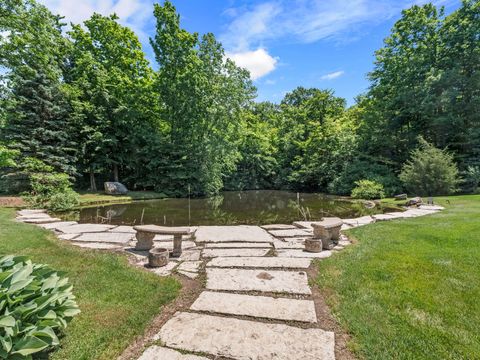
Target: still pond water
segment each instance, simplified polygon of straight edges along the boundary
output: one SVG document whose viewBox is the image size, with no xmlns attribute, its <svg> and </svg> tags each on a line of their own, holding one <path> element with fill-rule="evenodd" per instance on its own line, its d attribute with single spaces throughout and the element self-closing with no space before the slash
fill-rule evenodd
<svg viewBox="0 0 480 360">
<path fill-rule="evenodd" d="M 316 193 L 298 193 L 283 191 L 263 191 L 224 192 L 214 198 L 178 199 L 169 199 L 138 201 L 126 204 L 121 204 L 84 208 L 74 217 L 81 222 L 106 222 L 114 224 L 153 224 L 170 226 L 227 225 L 243 224 L 256 225 L 279 223 L 291 224 L 293 221 L 304 220 L 312 221 L 319 220 L 324 216 L 337 216 L 343 218 L 349 218 L 395 210 L 395 209 L 377 206 L 373 209 L 367 209 L 363 203 L 356 203 L 343 199 Z"/>
</svg>

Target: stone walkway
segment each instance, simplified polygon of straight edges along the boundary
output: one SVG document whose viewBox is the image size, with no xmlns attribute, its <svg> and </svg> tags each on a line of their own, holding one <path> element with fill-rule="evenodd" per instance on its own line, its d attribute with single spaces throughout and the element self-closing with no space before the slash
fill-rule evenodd
<svg viewBox="0 0 480 360">
<path fill-rule="evenodd" d="M 193 279 L 205 273 L 206 280 L 205 289 L 187 311 L 178 312 L 167 321 L 151 341 L 153 345 L 147 348 L 138 360 L 195 360 L 221 358 L 244 360 L 323 360 L 335 359 L 335 333 L 321 329 L 317 322 L 317 318 L 306 271 L 314 259 L 326 258 L 350 245 L 350 241 L 344 236 L 334 250 L 317 253 L 304 252 L 304 239 L 314 236 L 311 222 L 296 222 L 292 225 L 278 224 L 262 226 L 201 226 L 196 229 L 195 237 L 183 240 L 183 253 L 179 259 L 171 259 L 167 267 L 148 269 L 160 276 L 166 276 L 175 272 Z M 59 238 L 74 245 L 93 249 L 127 251 L 135 256 L 137 266 L 144 267 L 147 262 L 147 252 L 134 251 L 135 231 L 131 226 L 118 226 L 99 224 L 78 224 L 74 222 L 63 222 L 40 210 L 23 210 L 18 212 L 17 220 L 38 225 L 55 232 Z M 343 230 L 376 222 L 427 215 L 440 211 L 442 207 L 422 206 L 402 212 L 376 215 L 344 220 Z M 157 236 L 154 240 L 155 246 L 169 248 L 173 247 L 173 238 L 168 236 Z"/>
</svg>

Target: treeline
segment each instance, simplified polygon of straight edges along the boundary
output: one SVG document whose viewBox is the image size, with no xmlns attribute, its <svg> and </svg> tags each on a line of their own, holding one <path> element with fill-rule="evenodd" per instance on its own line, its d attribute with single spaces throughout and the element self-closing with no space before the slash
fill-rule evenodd
<svg viewBox="0 0 480 360">
<path fill-rule="evenodd" d="M 404 191 L 398 175 L 412 152 L 426 141 L 451 153 L 463 177 L 464 191 L 477 188 L 480 172 L 480 1 L 464 0 L 459 9 L 447 16 L 432 4 L 416 6 L 404 11 L 381 49 L 377 51 L 374 70 L 368 75 L 372 83 L 367 93 L 358 97 L 356 105 L 347 108 L 345 100 L 328 90 L 297 88 L 286 95 L 280 104 L 254 102 L 256 92 L 248 73 L 226 58 L 222 46 L 212 34 L 201 35 L 181 29 L 179 16 L 171 3 L 155 4 L 156 34 L 150 41 L 158 67 L 155 71 L 147 60 L 137 37 L 131 30 L 119 24 L 116 15 L 107 17 L 95 14 L 81 26 L 73 24 L 67 32 L 61 18 L 33 0 L 5 0 L 0 5 L 0 64 L 3 68 L 0 90 L 0 161 L 4 165 L 1 186 L 5 191 L 20 191 L 36 159 L 53 171 L 68 174 L 78 188 L 95 190 L 106 180 L 119 180 L 130 188 L 155 190 L 173 196 L 214 194 L 223 189 L 288 189 L 350 194 L 357 181 L 366 179 L 381 183 L 388 195 Z"/>
</svg>

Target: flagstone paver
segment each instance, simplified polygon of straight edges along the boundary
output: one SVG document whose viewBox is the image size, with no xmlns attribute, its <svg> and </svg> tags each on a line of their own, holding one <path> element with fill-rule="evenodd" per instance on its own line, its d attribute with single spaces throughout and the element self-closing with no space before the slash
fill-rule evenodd
<svg viewBox="0 0 480 360">
<path fill-rule="evenodd" d="M 206 288 L 212 290 L 241 291 L 256 291 L 297 294 L 312 294 L 309 287 L 306 273 L 302 271 L 261 270 L 212 268 L 207 268 L 207 283 Z"/>
<path fill-rule="evenodd" d="M 78 224 L 76 225 L 72 225 L 58 228 L 57 230 L 58 230 L 64 233 L 84 233 L 101 232 L 106 231 L 115 227 L 115 226 L 111 225 L 101 224 Z"/>
<path fill-rule="evenodd" d="M 196 243 L 205 243 L 212 242 L 216 243 L 221 242 L 259 242 L 261 243 L 274 241 L 273 240 L 269 233 L 258 226 L 239 225 L 241 226 L 199 226 L 195 234 Z"/>
<path fill-rule="evenodd" d="M 291 239 L 280 241 L 274 241 L 273 244 L 276 250 L 277 249 L 304 249 L 305 247 L 304 242 L 305 244 L 305 239 L 303 238 L 289 238 Z"/>
<path fill-rule="evenodd" d="M 184 261 L 186 262 L 182 262 L 178 267 L 178 270 L 190 272 L 198 272 L 203 262 L 201 261 Z"/>
<path fill-rule="evenodd" d="M 278 250 L 277 252 L 277 256 L 279 257 L 294 258 L 316 258 L 320 259 L 329 257 L 332 255 L 331 251 L 327 250 L 325 250 L 319 253 L 314 253 L 301 250 L 293 249 L 292 250 L 288 249 L 289 250 Z"/>
<path fill-rule="evenodd" d="M 40 227 L 47 229 L 54 230 L 59 229 L 57 228 L 73 225 L 79 224 L 75 221 L 59 221 L 61 222 L 56 222 L 44 224 L 41 224 Z"/>
<path fill-rule="evenodd" d="M 136 234 L 136 230 L 133 229 L 133 226 L 132 226 L 121 225 L 107 231 L 110 232 L 127 233 Z"/>
<path fill-rule="evenodd" d="M 41 224 L 52 223 L 60 221 L 62 219 L 56 218 L 47 217 L 45 218 L 24 218 L 20 219 L 18 218 L 16 219 L 25 223 L 35 224 L 39 225 Z"/>
<path fill-rule="evenodd" d="M 233 242 L 224 242 L 220 243 L 207 243 L 205 244 L 205 248 L 271 248 L 271 243 L 253 243 Z"/>
<path fill-rule="evenodd" d="M 59 239 L 64 240 L 71 240 L 80 235 L 81 234 L 77 234 L 71 233 L 73 234 L 59 234 L 57 235 Z"/>
<path fill-rule="evenodd" d="M 187 354 L 183 354 L 177 351 L 163 347 L 155 345 L 148 348 L 142 355 L 138 360 L 210 360 L 204 357 L 193 355 Z"/>
<path fill-rule="evenodd" d="M 169 242 L 160 242 L 155 245 L 155 247 L 159 247 L 168 249 L 169 250 L 173 250 L 173 240 Z M 182 249 L 190 249 L 196 247 L 196 246 L 195 242 L 191 241 L 182 241 Z"/>
<path fill-rule="evenodd" d="M 227 357 L 239 360 L 249 360 L 253 359 L 266 360 L 330 360 L 335 359 L 334 350 L 334 333 L 318 329 L 304 329 L 281 324 L 274 324 L 192 313 L 181 312 L 174 315 L 161 329 L 158 337 L 162 343 L 169 347 Z"/>
<path fill-rule="evenodd" d="M 243 248 L 241 249 L 204 249 L 201 255 L 205 258 L 218 257 L 238 257 L 242 256 L 255 257 L 261 257 L 266 255 L 269 251 L 269 249 L 247 249 Z"/>
<path fill-rule="evenodd" d="M 230 267 L 253 268 L 274 268 L 297 269 L 306 269 L 310 266 L 312 259 L 304 258 L 290 258 L 268 257 L 219 257 L 213 259 L 207 263 L 207 267 Z"/>
<path fill-rule="evenodd" d="M 283 298 L 276 298 L 264 296 L 256 296 L 205 291 L 204 290 L 190 308 L 192 310 L 232 315 L 236 315 L 256 317 L 292 321 L 297 321 L 314 323 L 317 321 L 314 302 L 310 300 L 302 300 Z"/>
<path fill-rule="evenodd" d="M 125 233 L 121 233 L 103 232 L 101 233 L 84 233 L 74 239 L 76 243 L 77 242 L 90 242 L 109 243 L 113 243 L 127 245 L 133 238 L 133 234 Z"/>
<path fill-rule="evenodd" d="M 294 228 L 296 229 L 280 230 L 273 230 L 269 231 L 270 234 L 276 237 L 284 238 L 293 237 L 311 237 L 312 233 L 306 230 L 302 229 Z"/>
<path fill-rule="evenodd" d="M 79 247 L 86 248 L 101 250 L 107 250 L 122 249 L 122 246 L 118 244 L 107 243 L 91 242 L 72 242 L 71 244 Z"/>
<path fill-rule="evenodd" d="M 264 225 L 260 227 L 268 231 L 273 230 L 281 230 L 294 229 L 297 227 L 293 225 L 283 224 L 271 224 L 267 225 Z"/>
</svg>

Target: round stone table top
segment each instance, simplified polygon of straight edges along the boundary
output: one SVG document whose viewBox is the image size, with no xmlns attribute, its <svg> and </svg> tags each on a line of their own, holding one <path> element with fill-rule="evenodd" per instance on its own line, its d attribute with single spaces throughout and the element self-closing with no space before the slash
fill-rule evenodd
<svg viewBox="0 0 480 360">
<path fill-rule="evenodd" d="M 321 221 L 313 222 L 311 224 L 313 228 L 318 227 L 322 227 L 327 229 L 331 228 L 340 227 L 343 225 L 343 220 L 337 217 L 324 217 Z"/>
</svg>

